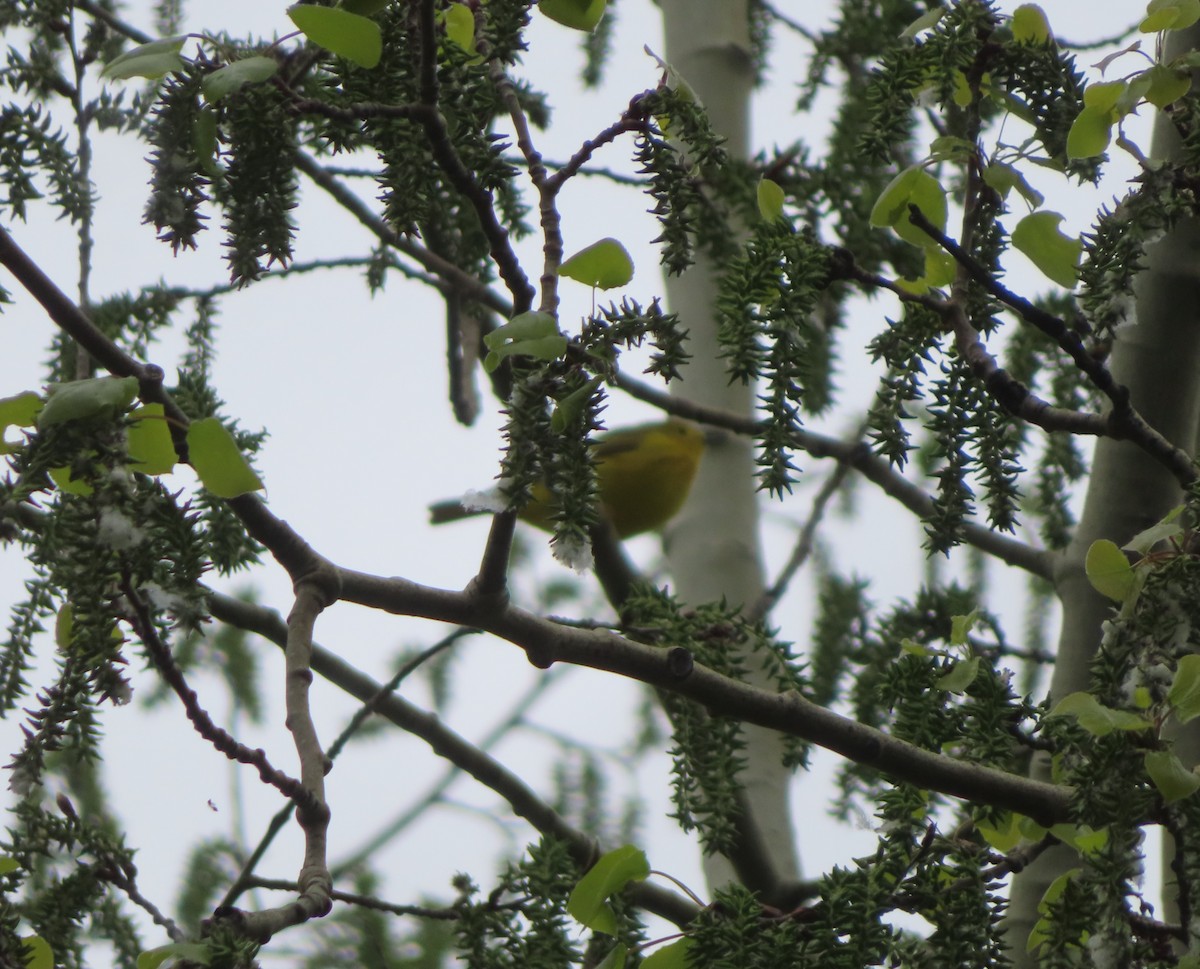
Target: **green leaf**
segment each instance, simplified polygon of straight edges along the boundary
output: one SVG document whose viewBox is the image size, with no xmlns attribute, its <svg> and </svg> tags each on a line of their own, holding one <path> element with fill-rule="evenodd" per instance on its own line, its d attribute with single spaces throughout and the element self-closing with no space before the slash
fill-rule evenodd
<svg viewBox="0 0 1200 969">
<path fill-rule="evenodd" d="M 673 65 L 657 55 L 648 45 L 643 45 L 643 51 L 653 59 L 664 73 L 661 83 L 677 93 L 680 97 L 689 102 L 697 103 L 698 99 L 691 85 Z M 657 121 L 665 134 L 669 134 L 667 120 L 664 116 L 660 116 Z"/>
<path fill-rule="evenodd" d="M 216 112 L 208 105 L 204 105 L 198 110 L 192 134 L 192 144 L 201 170 L 212 177 L 220 177 L 221 169 L 217 162 L 218 140 L 218 124 Z"/>
<path fill-rule="evenodd" d="M 474 15 L 469 7 L 462 3 L 453 3 L 445 10 L 445 25 L 447 37 L 458 46 L 469 53 L 475 53 L 476 49 L 475 36 L 475 22 Z"/>
<path fill-rule="evenodd" d="M 99 377 L 58 384 L 51 387 L 49 396 L 38 417 L 37 426 L 42 429 L 71 421 L 114 417 L 129 406 L 139 392 L 137 378 Z"/>
<path fill-rule="evenodd" d="M 949 693 L 962 694 L 974 680 L 978 674 L 980 666 L 980 657 L 974 657 L 955 663 L 951 670 L 939 677 L 935 683 L 936 688 Z"/>
<path fill-rule="evenodd" d="M 660 947 L 643 959 L 640 969 L 687 969 L 688 963 L 687 953 L 694 943 L 690 937 L 685 936 L 665 946 Z"/>
<path fill-rule="evenodd" d="M 21 869 L 21 863 L 16 859 L 8 856 L 0 856 L 0 875 L 10 874 Z"/>
<path fill-rule="evenodd" d="M 630 255 L 620 242 L 612 238 L 605 238 L 581 250 L 563 262 L 559 269 L 559 275 L 605 290 L 628 284 L 633 276 L 634 268 Z"/>
<path fill-rule="evenodd" d="M 1149 82 L 1149 87 L 1145 94 L 1146 99 L 1156 107 L 1161 109 L 1178 100 L 1188 93 L 1192 86 L 1191 74 L 1157 63 L 1144 73 Z"/>
<path fill-rule="evenodd" d="M 577 419 L 586 403 L 592 396 L 603 381 L 602 377 L 597 376 L 592 378 L 583 386 L 557 402 L 551 416 L 551 426 L 554 431 L 561 433 Z"/>
<path fill-rule="evenodd" d="M 902 639 L 900 644 L 903 651 L 915 656 L 924 657 L 935 655 L 935 651 L 926 646 L 906 637 Z"/>
<path fill-rule="evenodd" d="M 1117 106 L 1122 98 L 1128 85 L 1128 81 L 1118 80 L 1116 81 L 1095 83 L 1086 87 L 1084 91 L 1084 105 L 1102 111 L 1111 110 Z"/>
<path fill-rule="evenodd" d="M 44 405 L 41 396 L 31 391 L 27 391 L 14 396 L 0 399 L 0 455 L 15 453 L 22 445 L 18 443 L 7 443 L 4 439 L 8 427 L 34 427 L 38 414 Z"/>
<path fill-rule="evenodd" d="M 1057 703 L 1047 716 L 1074 716 L 1083 729 L 1095 736 L 1104 736 L 1114 731 L 1127 731 L 1134 732 L 1149 729 L 1152 725 L 1147 719 L 1138 714 L 1128 711 L 1116 710 L 1103 705 L 1091 694 L 1083 692 L 1077 692 L 1069 695 Z"/>
<path fill-rule="evenodd" d="M 926 248 L 924 253 L 925 257 L 925 270 L 924 281 L 930 288 L 941 288 L 949 286 L 954 280 L 957 273 L 958 264 L 950 254 L 940 249 Z"/>
<path fill-rule="evenodd" d="M 238 90 L 246 84 L 261 83 L 278 72 L 279 64 L 274 58 L 263 56 L 251 56 L 232 62 L 205 76 L 201 85 L 203 96 L 208 102 L 216 102 L 225 96 Z"/>
<path fill-rule="evenodd" d="M 934 227 L 944 232 L 948 215 L 946 194 L 940 183 L 921 166 L 912 166 L 898 174 L 883 191 L 873 208 L 870 217 L 870 224 L 877 227 L 891 227 L 903 240 L 921 248 L 938 247 L 934 240 L 910 221 L 910 206 L 916 206 Z"/>
<path fill-rule="evenodd" d="M 939 4 L 927 11 L 907 26 L 898 37 L 903 40 L 911 40 L 919 33 L 936 25 L 949 9 Z"/>
<path fill-rule="evenodd" d="M 956 69 L 953 73 L 953 85 L 952 98 L 955 104 L 960 107 L 966 107 L 971 104 L 974 96 L 970 83 L 963 71 Z"/>
<path fill-rule="evenodd" d="M 1081 873 L 1081 869 L 1073 868 L 1057 877 L 1047 888 L 1038 904 L 1038 911 L 1044 914 L 1049 913 L 1049 906 L 1061 896 L 1070 882 Z"/>
<path fill-rule="evenodd" d="M 623 943 L 618 942 L 605 956 L 597 966 L 596 969 L 623 969 L 626 962 L 628 951 L 628 947 Z"/>
<path fill-rule="evenodd" d="M 192 422 L 187 433 L 189 460 L 205 488 L 221 498 L 232 498 L 263 488 L 263 484 L 238 447 L 230 431 L 215 417 Z"/>
<path fill-rule="evenodd" d="M 979 612 L 976 608 L 970 614 L 952 616 L 950 643 L 956 646 L 967 646 L 969 634 L 979 619 Z"/>
<path fill-rule="evenodd" d="M 541 0 L 538 4 L 539 9 L 544 15 L 557 22 L 573 29 L 589 32 L 595 29 L 604 15 L 608 0 Z"/>
<path fill-rule="evenodd" d="M 631 845 L 626 845 L 602 856 L 577 884 L 568 899 L 567 908 L 570 915 L 586 927 L 608 935 L 615 935 L 617 928 L 616 917 L 606 901 L 624 889 L 630 882 L 644 880 L 649 874 L 649 865 L 644 852 Z"/>
<path fill-rule="evenodd" d="M 1024 838 L 1029 841 L 1039 841 L 1044 837 L 1048 830 L 1030 818 L 1024 816 L 1020 816 L 1019 827 Z"/>
<path fill-rule="evenodd" d="M 56 615 L 54 633 L 54 640 L 57 647 L 64 650 L 70 647 L 73 633 L 73 608 L 69 602 L 65 602 L 59 609 Z"/>
<path fill-rule="evenodd" d="M 759 179 L 757 189 L 757 202 L 758 210 L 762 218 L 767 221 L 774 221 L 782 217 L 785 198 L 785 194 L 781 186 L 772 180 L 765 177 Z"/>
<path fill-rule="evenodd" d="M 288 16 L 310 41 L 364 68 L 373 68 L 379 63 L 382 51 L 382 39 L 380 27 L 375 21 L 340 8 L 321 7 L 309 4 L 296 4 L 288 9 Z"/>
<path fill-rule="evenodd" d="M 1021 5 L 1013 11 L 1011 25 L 1013 37 L 1016 43 L 1042 45 L 1051 39 L 1051 33 L 1047 18 L 1041 7 L 1036 4 L 1029 3 Z"/>
<path fill-rule="evenodd" d="M 530 311 L 518 315 L 502 326 L 485 335 L 484 342 L 489 351 L 484 361 L 484 368 L 489 373 L 493 372 L 504 358 L 511 355 L 522 355 L 544 360 L 558 359 L 566 353 L 567 339 L 559 332 L 555 318 L 547 314 L 535 311 Z"/>
<path fill-rule="evenodd" d="M 1038 904 L 1038 912 L 1047 917 L 1050 913 L 1050 907 L 1063 893 L 1071 881 L 1082 871 L 1078 868 L 1073 868 L 1059 876 L 1049 885 Z M 1044 918 L 1038 921 L 1033 928 L 1027 941 L 1026 951 L 1032 952 L 1049 941 L 1049 934 L 1051 927 L 1048 919 Z"/>
<path fill-rule="evenodd" d="M 1024 838 L 1020 824 L 1023 816 L 1010 812 L 1004 812 L 999 823 L 994 826 L 980 819 L 975 820 L 975 827 L 990 846 L 997 851 L 1005 853 L 1016 847 Z"/>
<path fill-rule="evenodd" d="M 1169 804 L 1189 796 L 1200 789 L 1200 777 L 1186 768 L 1175 754 L 1169 751 L 1148 751 L 1144 757 L 1146 771 L 1165 802 Z"/>
<path fill-rule="evenodd" d="M 1104 152 L 1111 140 L 1113 127 L 1125 112 L 1119 108 L 1128 90 L 1128 83 L 1124 80 L 1089 85 L 1084 92 L 1084 107 L 1069 129 L 1066 147 L 1067 154 L 1070 159 L 1092 158 Z"/>
<path fill-rule="evenodd" d="M 1147 15 L 1139 25 L 1139 31 L 1145 33 L 1155 33 L 1166 30 L 1179 30 L 1187 28 L 1200 20 L 1200 0 L 1151 0 L 1147 5 Z"/>
<path fill-rule="evenodd" d="M 1104 596 L 1119 602 L 1125 601 L 1134 589 L 1135 583 L 1134 571 L 1125 554 L 1115 543 L 1104 538 L 1091 544 L 1085 559 L 1085 572 L 1091 585 Z"/>
<path fill-rule="evenodd" d="M 36 935 L 28 935 L 20 938 L 26 952 L 25 961 L 25 969 L 54 969 L 55 964 L 53 950 L 47 941 Z"/>
<path fill-rule="evenodd" d="M 1036 208 L 1044 202 L 1044 196 L 1031 185 L 1020 171 L 1013 166 L 1005 163 L 992 162 L 981 172 L 985 183 L 1003 197 L 1007 196 L 1014 188 L 1030 206 Z"/>
<path fill-rule="evenodd" d="M 133 422 L 127 431 L 127 449 L 135 471 L 150 475 L 156 475 L 170 472 L 178 461 L 162 404 L 152 403 L 137 409 L 130 415 Z"/>
<path fill-rule="evenodd" d="M 1066 145 L 1067 156 L 1071 159 L 1083 159 L 1099 156 L 1105 151 L 1111 141 L 1112 129 L 1116 120 L 1110 111 L 1085 106 L 1075 120 L 1069 130 Z"/>
<path fill-rule="evenodd" d="M 1043 274 L 1065 288 L 1072 289 L 1076 284 L 1079 264 L 1082 252 L 1082 243 L 1080 239 L 1066 236 L 1057 227 L 1064 217 L 1059 213 L 1051 211 L 1039 211 L 1026 216 L 1015 227 L 1011 236 L 1013 245 L 1028 257 Z"/>
<path fill-rule="evenodd" d="M 188 37 L 184 35 L 155 41 L 136 47 L 120 55 L 108 64 L 101 73 L 101 79 L 121 80 L 136 77 L 143 77 L 149 79 L 158 79 L 173 71 L 183 70 L 186 62 L 179 53 Z"/>
<path fill-rule="evenodd" d="M 1177 669 L 1166 699 L 1176 718 L 1182 723 L 1186 723 L 1200 715 L 1200 655 L 1188 654 L 1179 660 Z"/>
<path fill-rule="evenodd" d="M 72 477 L 72 467 L 64 466 L 50 469 L 46 472 L 58 489 L 66 493 L 84 497 L 94 494 L 94 488 L 85 479 Z"/>
<path fill-rule="evenodd" d="M 1049 831 L 1062 842 L 1074 848 L 1081 854 L 1087 856 L 1093 855 L 1105 847 L 1109 840 L 1109 828 L 1094 829 L 1089 825 L 1075 825 L 1067 823 L 1061 823 L 1051 827 Z"/>
<path fill-rule="evenodd" d="M 157 969 L 168 959 L 185 960 L 207 966 L 211 964 L 211 952 L 207 944 L 199 943 L 173 943 L 139 953 L 136 963 L 136 969 Z"/>
<path fill-rule="evenodd" d="M 1185 505 L 1178 505 L 1165 515 L 1160 521 L 1135 535 L 1123 548 L 1143 556 L 1149 553 L 1154 546 L 1162 541 L 1180 537 L 1183 533 L 1184 529 L 1176 520 L 1185 509 Z"/>
</svg>

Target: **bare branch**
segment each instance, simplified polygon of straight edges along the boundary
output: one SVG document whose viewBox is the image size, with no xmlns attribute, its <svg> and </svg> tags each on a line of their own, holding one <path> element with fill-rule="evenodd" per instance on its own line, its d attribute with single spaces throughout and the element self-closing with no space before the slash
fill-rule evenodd
<svg viewBox="0 0 1200 969">
<path fill-rule="evenodd" d="M 558 661 L 611 672 L 689 697 L 717 715 L 727 716 L 799 737 L 905 781 L 958 797 L 1018 811 L 1045 825 L 1067 818 L 1072 789 L 1026 778 L 926 751 L 813 703 L 794 692 L 777 694 L 729 679 L 699 664 L 680 663 L 672 651 L 645 645 L 605 631 L 567 628 L 510 605 L 503 609 L 481 608 L 473 596 L 425 587 L 400 578 L 385 578 L 341 569 L 343 599 L 388 612 L 477 626 L 519 646 L 535 666 L 543 669 Z"/>
<path fill-rule="evenodd" d="M 381 716 L 425 741 L 433 751 L 503 797 L 517 814 L 542 833 L 553 835 L 566 843 L 579 865 L 589 865 L 600 855 L 600 849 L 591 838 L 573 828 L 516 775 L 443 724 L 437 716 L 424 712 L 395 693 L 379 699 L 377 711 Z M 235 619 L 240 627 L 250 629 L 281 646 L 286 642 L 286 629 L 278 615 L 271 610 L 241 602 L 228 596 L 214 595 L 209 598 L 214 615 L 227 621 Z M 312 664 L 314 671 L 358 699 L 365 701 L 380 695 L 380 685 L 340 658 L 318 646 L 314 646 Z M 684 925 L 697 914 L 698 908 L 685 899 L 661 888 L 642 883 L 631 890 L 631 896 L 638 905 L 680 926 Z"/>
</svg>

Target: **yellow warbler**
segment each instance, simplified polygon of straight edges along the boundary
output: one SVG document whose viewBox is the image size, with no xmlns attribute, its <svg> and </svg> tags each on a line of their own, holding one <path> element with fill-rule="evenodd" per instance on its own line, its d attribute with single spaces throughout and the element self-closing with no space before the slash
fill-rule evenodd
<svg viewBox="0 0 1200 969">
<path fill-rule="evenodd" d="M 679 511 L 689 491 L 706 443 L 705 433 L 696 425 L 679 419 L 610 431 L 597 437 L 594 453 L 601 510 L 622 539 L 661 527 Z M 540 485 L 534 488 L 532 500 L 518 513 L 521 519 L 543 529 L 552 528 L 555 511 L 547 487 Z M 431 523 L 438 524 L 493 510 L 482 507 L 466 507 L 462 501 L 452 500 L 431 505 Z"/>
</svg>

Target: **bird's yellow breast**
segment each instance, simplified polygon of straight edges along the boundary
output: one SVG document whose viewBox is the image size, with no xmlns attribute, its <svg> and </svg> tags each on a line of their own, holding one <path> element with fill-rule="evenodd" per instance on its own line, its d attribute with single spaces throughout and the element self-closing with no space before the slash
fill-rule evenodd
<svg viewBox="0 0 1200 969">
<path fill-rule="evenodd" d="M 601 508 L 621 539 L 662 527 L 682 507 L 698 468 L 705 444 L 704 434 L 697 426 L 680 421 L 670 421 L 612 431 L 599 437 L 594 450 Z M 551 528 L 555 511 L 548 490 L 543 486 L 534 489 L 533 499 L 520 513 L 521 519 L 543 528 Z"/>
</svg>

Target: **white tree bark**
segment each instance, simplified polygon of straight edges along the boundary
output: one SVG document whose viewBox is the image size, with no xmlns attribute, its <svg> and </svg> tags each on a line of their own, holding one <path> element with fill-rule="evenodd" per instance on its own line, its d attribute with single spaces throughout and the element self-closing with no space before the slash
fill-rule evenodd
<svg viewBox="0 0 1200 969">
<path fill-rule="evenodd" d="M 751 604 L 762 594 L 764 583 L 752 451 L 746 440 L 733 440 L 709 447 L 686 506 L 666 532 L 665 545 L 677 591 L 686 602 L 697 603 L 724 599 L 731 604 Z M 661 0 L 666 38 L 665 58 L 693 88 L 733 157 L 749 156 L 749 117 L 753 78 L 745 0 Z M 667 277 L 668 304 L 690 333 L 689 351 L 692 355 L 676 394 L 746 416 L 753 411 L 753 387 L 730 384 L 717 351 L 715 307 L 716 289 L 711 266 L 702 258 L 681 277 Z M 747 726 L 747 767 L 743 776 L 752 825 L 774 866 L 777 879 L 796 880 L 799 869 L 788 798 L 790 774 L 781 767 L 782 746 L 776 733 Z M 713 857 L 706 868 L 711 886 L 728 883 L 734 878 L 727 860 Z"/>
</svg>

